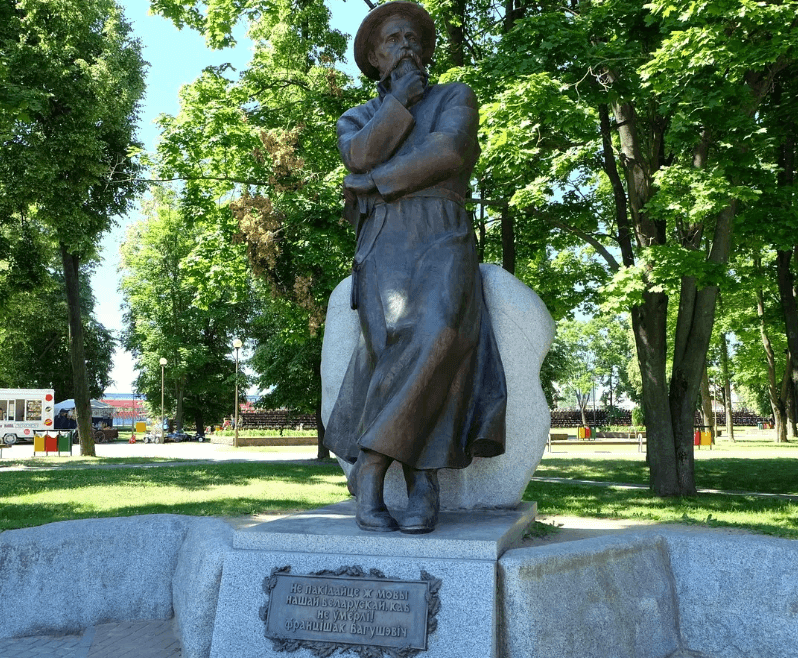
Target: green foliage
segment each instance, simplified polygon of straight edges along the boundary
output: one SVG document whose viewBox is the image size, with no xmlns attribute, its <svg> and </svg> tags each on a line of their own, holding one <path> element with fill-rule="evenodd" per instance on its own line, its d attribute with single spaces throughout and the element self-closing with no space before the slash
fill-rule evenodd
<svg viewBox="0 0 798 658">
<path fill-rule="evenodd" d="M 219 46 L 229 42 L 231 25 L 241 18 L 248 22 L 248 33 L 255 46 L 251 65 L 234 81 L 224 68 L 209 69 L 181 91 L 181 110 L 177 117 L 161 116 L 163 133 L 156 164 L 163 177 L 184 179 L 180 201 L 184 217 L 230 217 L 237 241 L 245 246 L 251 272 L 262 281 L 258 294 L 259 309 L 249 335 L 257 344 L 251 363 L 262 388 L 270 390 L 263 403 L 312 411 L 320 401 L 319 365 L 324 314 L 331 290 L 347 275 L 355 238 L 342 217 L 341 183 L 344 173 L 336 145 L 335 122 L 342 112 L 364 99 L 362 91 L 349 86 L 352 82 L 334 66 L 342 60 L 346 45 L 345 36 L 329 27 L 329 12 L 322 2 L 281 0 L 271 3 L 208 3 L 207 14 L 200 20 L 194 3 L 155 2 L 152 7 L 170 18 L 201 30 L 210 43 Z M 221 211 L 207 212 L 221 200 L 225 207 Z"/>
<path fill-rule="evenodd" d="M 63 278 L 59 263 L 42 280 L 30 279 L 30 287 L 12 292 L 0 306 L 0 372 L 0 387 L 19 388 L 54 388 L 56 400 L 74 398 L 73 375 L 68 347 L 67 326 L 67 313 Z M 84 344 L 90 397 L 100 398 L 109 384 L 115 341 L 110 331 L 99 322 L 94 313 L 95 301 L 88 286 L 90 268 L 84 267 L 82 272 L 81 315 L 84 332 Z"/>
<path fill-rule="evenodd" d="M 230 352 L 234 338 L 244 333 L 251 303 L 249 281 L 243 247 L 233 244 L 234 224 L 225 208 L 190 222 L 177 205 L 176 194 L 156 189 L 153 199 L 145 207 L 145 220 L 130 227 L 121 251 L 121 289 L 126 309 L 123 345 L 135 355 L 138 372 L 137 389 L 151 401 L 160 400 L 161 382 L 160 358 L 167 358 L 165 372 L 167 409 L 174 409 L 178 426 L 182 426 L 184 415 L 201 427 L 210 422 L 217 422 L 234 408 L 235 364 Z M 239 386 L 245 390 L 246 378 L 239 374 Z"/>
<path fill-rule="evenodd" d="M 577 406 L 584 410 L 594 387 L 599 388 L 603 386 L 613 391 L 613 402 L 623 393 L 630 391 L 626 365 L 632 358 L 632 348 L 627 320 L 623 317 L 597 316 L 588 321 L 569 320 L 558 323 L 557 337 L 555 343 L 557 352 L 561 352 L 567 355 L 566 365 L 558 372 L 557 382 L 563 392 L 567 391 L 574 396 Z"/>
<path fill-rule="evenodd" d="M 4 363 L 3 376 L 12 385 L 53 385 L 61 396 L 77 398 L 82 423 L 88 424 L 88 395 L 99 395 L 107 384 L 113 341 L 108 331 L 91 316 L 90 292 L 80 281 L 78 265 L 90 262 L 103 232 L 111 226 L 114 216 L 125 212 L 138 188 L 135 178 L 140 168 L 132 154 L 138 107 L 144 91 L 144 64 L 139 45 L 117 4 L 112 0 L 20 0 L 0 6 L 0 312 L 5 328 L 0 333 L 0 345 L 13 351 Z M 69 304 L 55 291 L 54 281 L 67 288 L 62 266 L 52 266 L 55 258 L 74 267 L 76 280 L 68 285 Z M 72 365 L 66 354 L 66 335 L 72 336 Z M 88 438 L 82 447 L 91 453 L 91 442 Z"/>
<path fill-rule="evenodd" d="M 55 0 L 45 3 L 34 0 L 18 0 L 0 28 L 0 50 L 3 54 L 4 85 L 12 91 L 12 103 L 3 106 L 0 124 L 5 130 L 0 149 L 0 216 L 33 216 L 54 231 L 57 240 L 68 245 L 70 253 L 90 254 L 101 233 L 109 227 L 113 215 L 125 212 L 136 186 L 132 179 L 138 168 L 127 152 L 134 143 L 134 122 L 144 87 L 141 50 L 118 6 L 111 0 Z"/>
</svg>

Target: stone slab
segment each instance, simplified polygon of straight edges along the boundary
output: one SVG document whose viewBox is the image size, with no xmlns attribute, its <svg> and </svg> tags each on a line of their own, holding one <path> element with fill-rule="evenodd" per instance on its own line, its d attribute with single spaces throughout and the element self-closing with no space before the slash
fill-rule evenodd
<svg viewBox="0 0 798 658">
<path fill-rule="evenodd" d="M 499 561 L 500 615 L 499 654 L 504 658 L 667 658 L 680 648 L 676 599 L 666 543 L 661 537 L 612 536 L 541 547 L 510 550 Z"/>
<path fill-rule="evenodd" d="M 233 541 L 234 547 L 243 549 L 333 553 L 356 556 L 360 555 L 447 558 L 466 560 L 496 560 L 505 550 L 518 541 L 535 517 L 536 503 L 522 503 L 516 510 L 479 510 L 464 512 L 442 512 L 436 529 L 431 533 L 423 535 L 411 535 L 398 532 L 379 533 L 360 530 L 355 523 L 355 501 L 350 500 L 336 504 L 264 523 L 236 532 Z"/>
<path fill-rule="evenodd" d="M 214 658 L 284 658 L 286 654 L 276 651 L 271 641 L 264 636 L 265 626 L 258 613 L 267 601 L 262 582 L 276 568 L 291 566 L 291 573 L 302 575 L 347 566 L 360 566 L 366 571 L 377 569 L 392 579 L 419 580 L 422 569 L 443 582 L 440 591 L 440 610 L 437 615 L 437 629 L 428 636 L 427 650 L 420 655 L 426 658 L 491 658 L 495 656 L 496 598 L 496 566 L 494 561 L 388 557 L 363 555 L 319 554 L 272 551 L 232 550 L 225 557 L 210 656 Z M 314 658 L 309 649 L 302 648 L 289 654 L 294 658 Z M 352 651 L 335 655 L 356 656 Z"/>
<path fill-rule="evenodd" d="M 180 549 L 173 579 L 172 594 L 175 622 L 182 644 L 182 658 L 205 658 L 209 655 L 212 625 L 216 614 L 216 605 L 225 553 L 232 548 L 233 529 L 222 520 L 213 518 L 192 518 L 184 541 Z"/>
<path fill-rule="evenodd" d="M 531 476 L 540 460 L 546 445 L 550 423 L 550 414 L 539 380 L 540 366 L 554 337 L 554 323 L 540 298 L 528 287 L 500 267 L 484 264 L 479 267 L 483 280 L 483 293 L 504 367 L 508 392 L 505 454 L 491 459 L 476 458 L 470 466 L 461 470 L 442 469 L 439 473 L 442 507 L 446 509 L 513 508 L 518 504 Z M 349 307 L 351 278 L 347 278 L 336 287 L 330 298 L 326 320 L 321 369 L 322 379 L 322 419 L 327 423 L 351 357 L 360 336 L 358 314 Z M 401 509 L 407 505 L 406 490 L 401 468 L 394 463 L 386 476 L 385 498 L 389 507 Z M 342 467 L 347 472 L 350 466 L 342 462 Z"/>
<path fill-rule="evenodd" d="M 42 526 L 0 533 L 0 601 L 14 603 L 4 606 L 0 619 L 0 638 L 43 634 L 78 633 L 90 626 L 105 622 L 169 618 L 173 617 L 172 598 L 172 577 L 187 527 L 186 517 L 171 515 L 152 515 L 126 518 L 91 519 L 53 523 Z"/>
<path fill-rule="evenodd" d="M 798 541 L 750 535 L 685 530 L 662 533 L 668 546 L 679 606 L 679 615 L 685 647 L 713 658 L 798 658 Z"/>
</svg>

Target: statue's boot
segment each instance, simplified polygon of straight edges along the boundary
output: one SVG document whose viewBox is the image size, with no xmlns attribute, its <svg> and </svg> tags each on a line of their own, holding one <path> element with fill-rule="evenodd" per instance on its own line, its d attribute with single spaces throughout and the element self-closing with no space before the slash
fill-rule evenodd
<svg viewBox="0 0 798 658">
<path fill-rule="evenodd" d="M 357 498 L 357 480 L 361 462 L 359 458 L 353 466 L 349 473 L 347 480 L 347 488 L 349 492 L 353 497 Z"/>
<path fill-rule="evenodd" d="M 408 492 L 408 506 L 400 522 L 400 532 L 411 534 L 420 534 L 432 532 L 437 524 L 440 505 L 440 489 L 436 470 L 417 470 L 403 464 L 403 470 Z"/>
<path fill-rule="evenodd" d="M 357 525 L 363 530 L 378 532 L 389 532 L 399 529 L 397 522 L 390 514 L 384 502 L 383 491 L 385 475 L 392 460 L 381 454 L 371 451 L 361 450 L 356 464 L 354 468 L 357 507 L 356 518 Z"/>
</svg>

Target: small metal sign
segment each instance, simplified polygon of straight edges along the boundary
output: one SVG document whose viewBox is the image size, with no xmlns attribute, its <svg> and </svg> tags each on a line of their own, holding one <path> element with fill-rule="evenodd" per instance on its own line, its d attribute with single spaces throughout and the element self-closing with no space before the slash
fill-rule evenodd
<svg viewBox="0 0 798 658">
<path fill-rule="evenodd" d="M 291 652 L 306 647 L 318 656 L 328 656 L 337 649 L 361 654 L 364 646 L 372 650 L 366 655 L 412 656 L 427 649 L 427 634 L 433 632 L 437 624 L 435 617 L 440 607 L 438 592 L 442 582 L 423 571 L 419 581 L 389 579 L 376 569 L 367 573 L 360 567 L 355 566 L 305 575 L 290 574 L 290 567 L 276 568 L 262 584 L 270 599 L 261 610 L 261 617 L 265 623 L 265 635 L 272 640 L 278 650 Z"/>
</svg>

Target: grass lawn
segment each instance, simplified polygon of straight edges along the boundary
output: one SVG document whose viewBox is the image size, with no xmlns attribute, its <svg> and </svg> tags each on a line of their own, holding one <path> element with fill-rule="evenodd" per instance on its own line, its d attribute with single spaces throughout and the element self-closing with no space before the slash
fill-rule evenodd
<svg viewBox="0 0 798 658">
<path fill-rule="evenodd" d="M 0 474 L 4 468 L 17 467 L 33 468 L 66 469 L 99 465 L 129 465 L 183 461 L 178 458 L 162 457 L 120 457 L 116 458 L 102 457 L 90 457 L 76 456 L 64 457 L 47 456 L 24 459 L 4 459 L 0 461 Z"/>
<path fill-rule="evenodd" d="M 705 447 L 695 451 L 696 484 L 700 488 L 752 492 L 798 495 L 798 443 L 777 444 L 753 441 L 721 442 L 710 450 Z M 574 442 L 574 446 L 555 445 L 551 453 L 546 451 L 534 475 L 539 476 L 639 484 L 648 484 L 649 477 L 644 454 L 637 452 L 636 446 L 602 446 L 585 442 Z"/>
<path fill-rule="evenodd" d="M 84 468 L 91 464 L 117 465 L 176 460 L 147 458 L 73 458 L 62 460 L 40 458 L 23 462 L 27 466 L 52 466 L 51 470 L 0 471 L 0 529 L 18 528 L 71 519 L 158 513 L 218 516 L 233 516 L 269 512 L 285 512 L 309 509 L 347 499 L 344 477 L 336 463 L 283 465 L 267 462 L 180 464 L 162 468 Z M 540 514 L 551 515 L 614 518 L 724 526 L 798 539 L 798 501 L 744 495 L 704 494 L 694 498 L 659 499 L 645 490 L 631 490 L 618 487 L 532 482 L 527 487 L 523 499 L 537 501 Z M 696 451 L 696 477 L 699 488 L 779 494 L 798 494 L 798 444 L 779 445 L 753 440 L 718 444 L 715 449 Z M 601 446 L 582 441 L 575 448 L 559 446 L 545 453 L 535 476 L 647 485 L 648 477 L 644 455 L 625 446 Z M 248 452 L 297 452 L 297 447 L 238 448 Z M 315 454 L 314 445 L 303 449 Z M 3 465 L 18 462 L 2 460 Z"/>
<path fill-rule="evenodd" d="M 250 463 L 211 463 L 200 465 L 171 466 L 166 468 L 108 469 L 65 469 L 7 472 L 0 474 L 0 529 L 27 527 L 61 520 L 163 513 L 209 516 L 236 516 L 253 513 L 294 511 L 314 508 L 347 499 L 348 495 L 343 474 L 337 465 L 306 466 L 254 462 Z"/>
<path fill-rule="evenodd" d="M 537 501 L 539 513 L 549 515 L 633 519 L 642 519 L 658 522 L 700 524 L 741 528 L 754 532 L 798 539 L 798 502 L 744 495 L 702 494 L 694 498 L 659 499 L 646 490 L 628 490 L 616 487 L 599 487 L 575 483 L 553 484 L 532 481 L 526 490 L 523 499 Z M 720 441 L 711 451 L 705 448 L 696 451 L 696 481 L 699 488 L 719 490 L 798 495 L 798 443 L 778 444 L 752 439 L 736 442 Z M 554 446 L 553 452 L 545 452 L 534 476 L 648 485 L 648 471 L 643 453 L 638 453 L 636 447 L 592 445 L 587 441 L 573 447 Z"/>
</svg>

